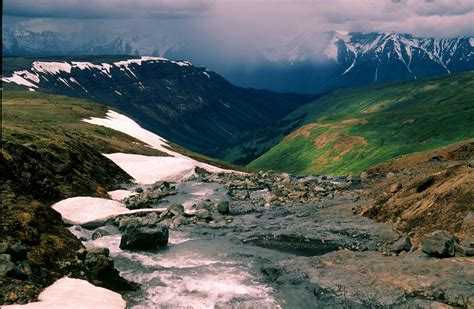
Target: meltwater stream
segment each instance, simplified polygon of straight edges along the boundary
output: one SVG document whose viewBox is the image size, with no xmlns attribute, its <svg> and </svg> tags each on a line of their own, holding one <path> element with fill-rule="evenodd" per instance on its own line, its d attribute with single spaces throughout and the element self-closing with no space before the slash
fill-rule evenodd
<svg viewBox="0 0 474 309">
<path fill-rule="evenodd" d="M 260 269 L 266 258 L 285 258 L 286 253 L 279 253 L 275 257 L 275 252 L 270 250 L 233 242 L 230 236 L 206 235 L 192 236 L 192 227 L 170 230 L 169 243 L 166 248 L 150 252 L 121 250 L 119 247 L 121 235 L 116 226 L 108 225 L 104 227 L 113 234 L 91 241 L 92 232 L 76 226 L 70 228 L 76 236 L 87 240 L 83 242 L 86 247 L 104 247 L 108 248 L 117 268 L 125 278 L 142 284 L 140 291 L 126 294 L 128 308 L 281 308 L 274 298 L 272 288 L 264 283 Z M 194 204 L 204 199 L 221 200 L 226 198 L 225 191 L 221 185 L 190 182 L 179 185 L 177 196 L 168 197 L 169 203 L 181 203 L 188 209 Z"/>
</svg>

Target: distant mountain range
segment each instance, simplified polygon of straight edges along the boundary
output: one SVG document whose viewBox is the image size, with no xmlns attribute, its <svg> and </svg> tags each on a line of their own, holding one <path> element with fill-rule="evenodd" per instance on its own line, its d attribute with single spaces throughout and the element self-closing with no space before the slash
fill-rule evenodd
<svg viewBox="0 0 474 309">
<path fill-rule="evenodd" d="M 292 39 L 281 48 L 262 51 L 266 60 L 251 70 L 240 70 L 236 68 L 225 75 L 238 84 L 281 91 L 312 92 L 319 92 L 337 88 L 385 82 L 420 79 L 426 77 L 464 71 L 474 70 L 474 38 L 464 37 L 445 39 L 423 38 L 417 38 L 407 34 L 389 33 L 366 33 L 333 31 L 322 37 L 302 36 Z"/>
<path fill-rule="evenodd" d="M 288 39 L 283 46 L 257 50 L 259 61 L 251 65 L 239 63 L 220 68 L 217 64 L 209 63 L 205 64 L 214 68 L 229 80 L 238 85 L 284 92 L 318 93 L 337 88 L 393 81 L 409 80 L 470 70 L 474 70 L 474 38 L 464 37 L 443 39 L 427 38 L 417 38 L 407 34 L 389 33 L 369 33 L 333 31 L 327 33 L 315 35 L 309 33 Z M 176 58 L 193 60 L 193 48 L 166 36 L 158 39 L 131 33 L 124 34 L 107 40 L 83 42 L 77 33 L 65 34 L 50 31 L 36 32 L 25 29 L 13 29 L 6 27 L 3 30 L 3 55 L 10 55 L 130 55 L 165 56 L 169 58 Z"/>
<path fill-rule="evenodd" d="M 84 41 L 78 33 L 63 33 L 48 31 L 39 32 L 33 31 L 23 28 L 12 28 L 6 27 L 2 30 L 3 38 L 2 52 L 6 56 L 53 56 L 76 55 L 128 55 L 137 56 L 141 55 L 152 56 L 162 56 L 169 52 L 178 48 L 179 44 L 169 37 L 164 36 L 157 40 L 148 36 L 130 33 L 125 33 L 113 38 L 109 40 L 96 40 Z"/>
</svg>

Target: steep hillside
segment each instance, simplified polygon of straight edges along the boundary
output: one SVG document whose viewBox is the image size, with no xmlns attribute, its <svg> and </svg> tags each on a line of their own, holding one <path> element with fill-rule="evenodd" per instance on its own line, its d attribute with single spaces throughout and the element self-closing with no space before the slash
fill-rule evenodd
<svg viewBox="0 0 474 309">
<path fill-rule="evenodd" d="M 72 62 L 70 58 L 41 61 L 30 59 L 8 58 L 4 60 L 4 87 L 19 87 L 93 100 L 117 109 L 138 121 L 145 128 L 184 147 L 204 154 L 217 156 L 228 145 L 241 143 L 243 133 L 264 127 L 277 121 L 302 104 L 310 101 L 312 97 L 290 94 L 281 94 L 265 91 L 236 87 L 217 74 L 206 69 L 192 66 L 189 62 L 175 61 L 154 57 L 129 58 L 123 59 L 98 57 L 88 59 L 83 57 Z"/>
<path fill-rule="evenodd" d="M 303 106 L 284 119 L 285 123 L 298 123 L 302 126 L 285 137 L 279 144 L 248 165 L 253 168 L 270 168 L 300 174 L 322 173 L 337 174 L 356 174 L 369 167 L 401 155 L 431 149 L 474 137 L 474 71 L 447 76 L 417 81 L 334 91 L 309 104 Z"/>
</svg>

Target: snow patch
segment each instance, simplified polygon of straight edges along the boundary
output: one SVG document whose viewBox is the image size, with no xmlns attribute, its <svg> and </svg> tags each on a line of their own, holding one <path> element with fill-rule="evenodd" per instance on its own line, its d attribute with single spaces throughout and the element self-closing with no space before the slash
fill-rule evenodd
<svg viewBox="0 0 474 309">
<path fill-rule="evenodd" d="M 2 306 L 2 308 L 15 309 L 17 308 L 22 309 L 63 309 L 61 308 L 76 309 L 90 308 L 101 309 L 121 309 L 126 307 L 126 303 L 120 294 L 114 292 L 100 287 L 95 286 L 84 280 L 65 277 L 58 280 L 44 290 L 38 297 L 38 301 L 23 305 L 12 305 Z"/>
<path fill-rule="evenodd" d="M 185 158 L 148 156 L 122 153 L 115 153 L 113 154 L 103 154 L 108 158 L 134 178 L 136 183 L 141 184 L 150 184 L 160 180 L 172 182 L 178 182 L 186 179 L 192 176 L 196 165 L 194 161 Z"/>
<path fill-rule="evenodd" d="M 2 78 L 2 81 L 8 83 L 15 83 L 15 84 L 24 86 L 32 88 L 38 88 L 38 86 L 27 80 L 21 76 L 17 75 L 15 71 L 13 74 L 13 76 L 9 77 Z"/>
<path fill-rule="evenodd" d="M 205 71 L 202 73 L 210 79 L 211 78 L 209 74 Z"/>
<path fill-rule="evenodd" d="M 112 200 L 120 201 L 128 197 L 133 196 L 137 194 L 137 192 L 134 192 L 126 190 L 113 190 L 115 191 L 110 191 L 108 192 L 109 196 Z"/>
<path fill-rule="evenodd" d="M 474 48 L 474 38 L 469 38 L 469 42 L 472 48 L 473 46 Z"/>
<path fill-rule="evenodd" d="M 73 198 L 65 199 L 51 206 L 51 207 L 62 215 L 63 220 L 66 224 L 77 225 L 81 225 L 92 222 L 99 221 L 105 221 L 121 214 L 125 214 L 131 212 L 124 205 L 116 201 L 106 199 L 89 197 L 75 197 Z"/>
<path fill-rule="evenodd" d="M 108 110 L 106 118 L 99 118 L 93 117 L 89 119 L 82 119 L 87 123 L 104 126 L 121 132 L 131 136 L 158 150 L 172 156 L 170 157 L 153 157 L 141 156 L 125 154 L 118 154 L 106 155 L 113 160 L 117 160 L 116 164 L 123 168 L 124 170 L 129 169 L 129 174 L 140 182 L 149 181 L 154 182 L 158 180 L 174 179 L 178 179 L 182 180 L 194 174 L 194 167 L 199 167 L 213 173 L 226 172 L 235 172 L 237 171 L 227 170 L 194 160 L 170 149 L 167 140 L 151 132 L 140 127 L 141 126 L 131 119 L 114 111 Z M 160 171 L 148 171 L 144 170 L 145 160 L 152 164 L 163 167 L 164 171 L 160 175 Z M 173 169 L 176 176 L 172 176 Z M 164 177 L 167 179 L 160 179 L 157 177 Z M 193 172 L 190 171 L 192 165 L 193 167 Z"/>
<path fill-rule="evenodd" d="M 33 63 L 33 69 L 34 71 L 43 73 L 48 74 L 58 74 L 61 72 L 71 73 L 72 65 L 66 62 L 46 62 L 36 61 L 34 62 Z"/>
</svg>

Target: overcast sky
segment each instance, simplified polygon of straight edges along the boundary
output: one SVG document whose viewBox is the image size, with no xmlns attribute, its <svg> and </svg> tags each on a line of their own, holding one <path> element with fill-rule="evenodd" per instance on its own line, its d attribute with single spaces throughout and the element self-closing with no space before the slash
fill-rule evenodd
<svg viewBox="0 0 474 309">
<path fill-rule="evenodd" d="M 474 36 L 474 0 L 153 0 L 4 0 L 4 24 L 12 26 L 22 25 L 33 30 L 50 30 L 64 32 L 81 32 L 84 37 L 109 37 L 126 32 L 155 36 L 167 36 L 179 42 L 183 42 L 207 53 L 206 47 L 221 50 L 220 55 L 233 54 L 248 57 L 250 49 L 277 48 L 295 37 L 313 35 L 331 30 L 358 31 L 370 32 L 376 31 L 409 33 L 416 36 L 433 37 Z"/>
</svg>

